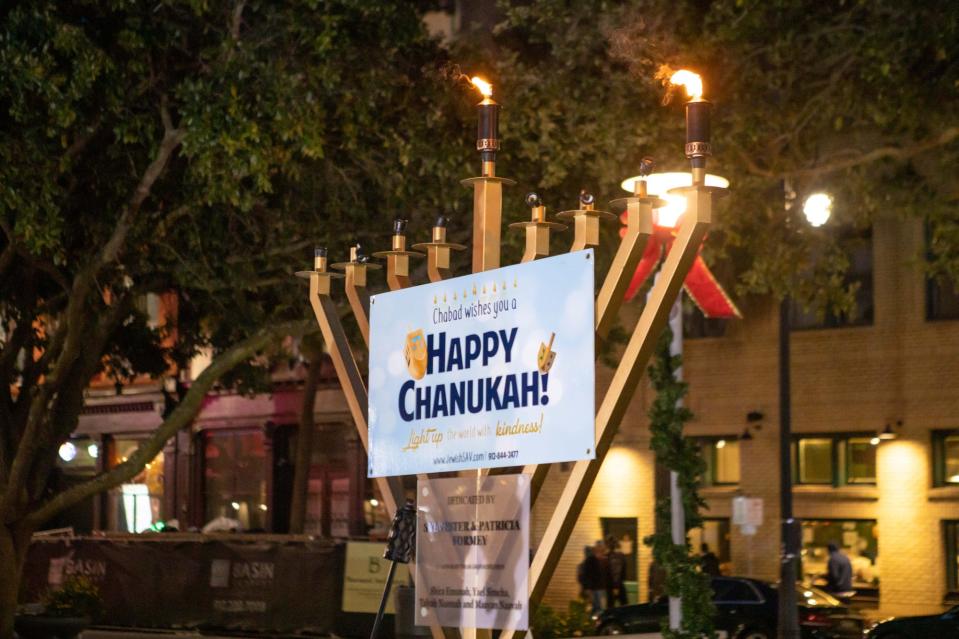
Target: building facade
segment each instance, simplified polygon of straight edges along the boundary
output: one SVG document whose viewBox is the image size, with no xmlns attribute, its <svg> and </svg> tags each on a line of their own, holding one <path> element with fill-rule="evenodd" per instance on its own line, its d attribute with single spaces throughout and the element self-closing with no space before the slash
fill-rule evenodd
<svg viewBox="0 0 959 639">
<path fill-rule="evenodd" d="M 951 285 L 928 281 L 921 269 L 926 250 L 923 223 L 891 219 L 878 221 L 853 260 L 852 276 L 860 279 L 859 308 L 851 317 L 817 319 L 796 308 L 792 314 L 791 348 L 794 514 L 802 520 L 803 578 L 814 580 L 825 571 L 826 545 L 835 541 L 853 561 L 856 593 L 882 614 L 915 614 L 938 611 L 959 596 L 959 305 Z M 720 326 L 690 320 L 684 346 L 683 378 L 691 384 L 687 403 L 696 416 L 686 429 L 689 436 L 700 439 L 708 467 L 702 492 L 709 506 L 704 528 L 689 535 L 696 551 L 703 540 L 719 555 L 724 572 L 776 580 L 779 572 L 779 306 L 775 301 L 752 299 L 742 303 L 745 319 Z M 644 378 L 603 467 L 547 595 L 547 601 L 560 606 L 579 592 L 574 576 L 584 548 L 609 533 L 635 529 L 634 541 L 653 532 L 657 474 L 649 443 L 647 410 L 653 394 Z M 536 539 L 541 535 L 562 483 L 564 469 L 555 467 L 534 510 Z M 737 496 L 762 499 L 763 522 L 753 532 L 734 523 L 733 501 Z M 646 598 L 650 551 L 640 543 L 634 554 L 640 599 Z M 878 439 L 884 431 L 895 439 Z M 603 377 L 596 390 L 603 393 Z"/>
</svg>

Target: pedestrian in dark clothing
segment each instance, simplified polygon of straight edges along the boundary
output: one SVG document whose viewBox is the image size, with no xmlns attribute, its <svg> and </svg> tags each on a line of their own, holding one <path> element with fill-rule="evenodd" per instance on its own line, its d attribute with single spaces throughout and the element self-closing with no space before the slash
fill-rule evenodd
<svg viewBox="0 0 959 639">
<path fill-rule="evenodd" d="M 626 557 L 619 549 L 619 542 L 612 536 L 608 536 L 605 544 L 609 550 L 607 558 L 607 606 L 612 607 L 616 605 L 627 605 L 626 591 L 624 583 L 626 571 Z"/>
<path fill-rule="evenodd" d="M 702 543 L 701 547 L 700 564 L 702 572 L 711 576 L 721 576 L 720 563 L 718 558 L 710 549 L 707 543 Z"/>
<path fill-rule="evenodd" d="M 829 558 L 827 564 L 827 591 L 834 593 L 842 593 L 852 591 L 852 567 L 849 558 L 843 553 L 839 549 L 838 545 L 834 542 L 828 543 Z"/>
<path fill-rule="evenodd" d="M 584 559 L 577 568 L 577 577 L 583 592 L 584 597 L 591 603 L 592 612 L 597 613 L 602 610 L 602 596 L 605 586 L 601 563 L 592 546 L 584 546 Z"/>
</svg>

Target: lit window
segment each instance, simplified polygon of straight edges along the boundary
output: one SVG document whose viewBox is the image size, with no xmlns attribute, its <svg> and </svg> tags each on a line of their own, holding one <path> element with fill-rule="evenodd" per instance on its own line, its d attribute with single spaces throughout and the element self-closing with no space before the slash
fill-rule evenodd
<svg viewBox="0 0 959 639">
<path fill-rule="evenodd" d="M 872 484 L 876 483 L 876 446 L 871 438 L 865 438 L 850 438 L 845 441 L 845 481 L 850 484 L 865 483 Z"/>
<path fill-rule="evenodd" d="M 265 529 L 268 519 L 265 436 L 262 431 L 209 430 L 204 433 L 204 495 L 206 519 L 207 523 L 220 517 L 239 522 L 238 528 L 245 530 Z"/>
<path fill-rule="evenodd" d="M 876 452 L 880 439 L 871 434 L 863 435 L 837 434 L 839 435 L 819 435 L 798 437 L 793 447 L 794 481 L 800 484 L 811 484 L 839 486 L 853 484 L 876 484 Z"/>
<path fill-rule="evenodd" d="M 879 587 L 880 575 L 877 563 L 878 553 L 878 528 L 875 520 L 802 520 L 802 571 L 804 579 L 818 586 L 823 586 L 829 558 L 828 545 L 834 543 L 851 562 L 853 588 L 863 593 Z"/>
<path fill-rule="evenodd" d="M 713 438 L 701 440 L 700 445 L 702 454 L 706 463 L 706 472 L 704 478 L 704 485 L 727 485 L 738 484 L 740 480 L 740 448 L 738 439 L 734 436 L 718 438 Z"/>
<path fill-rule="evenodd" d="M 801 438 L 798 443 L 798 482 L 804 484 L 833 484 L 833 440 L 829 438 Z"/>
<path fill-rule="evenodd" d="M 109 492 L 110 508 L 108 514 L 110 529 L 115 531 L 140 533 L 152 528 L 163 520 L 164 470 L 164 454 L 161 452 L 146 464 L 141 472 L 127 482 Z M 131 438 L 114 438 L 110 443 L 106 466 L 111 469 L 126 461 L 138 448 L 142 440 Z"/>
</svg>

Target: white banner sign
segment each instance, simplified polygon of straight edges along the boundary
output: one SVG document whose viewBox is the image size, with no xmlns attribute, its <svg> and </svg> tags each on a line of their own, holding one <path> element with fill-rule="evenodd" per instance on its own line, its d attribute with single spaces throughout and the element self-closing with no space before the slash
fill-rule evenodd
<svg viewBox="0 0 959 639">
<path fill-rule="evenodd" d="M 369 477 L 399 475 L 592 459 L 594 455 L 594 258 L 592 249 L 374 296 L 371 300 L 369 383 Z"/>
<path fill-rule="evenodd" d="M 469 478 L 427 479 L 418 481 L 418 521 L 415 589 L 417 625 L 427 625 L 432 611 L 440 625 L 463 628 L 511 628 L 524 631 L 528 626 L 529 522 L 530 495 L 528 474 Z"/>
</svg>

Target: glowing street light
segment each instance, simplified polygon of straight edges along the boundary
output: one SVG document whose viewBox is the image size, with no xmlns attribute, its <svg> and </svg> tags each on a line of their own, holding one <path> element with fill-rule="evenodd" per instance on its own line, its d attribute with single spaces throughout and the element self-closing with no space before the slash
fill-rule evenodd
<svg viewBox="0 0 959 639">
<path fill-rule="evenodd" d="M 76 446 L 70 442 L 66 442 L 60 446 L 58 452 L 59 457 L 65 462 L 71 462 L 76 458 L 77 454 Z"/>
<path fill-rule="evenodd" d="M 817 192 L 807 197 L 803 205 L 803 212 L 809 224 L 814 227 L 819 227 L 825 224 L 830 218 L 833 200 L 831 196 L 825 193 Z"/>
</svg>

